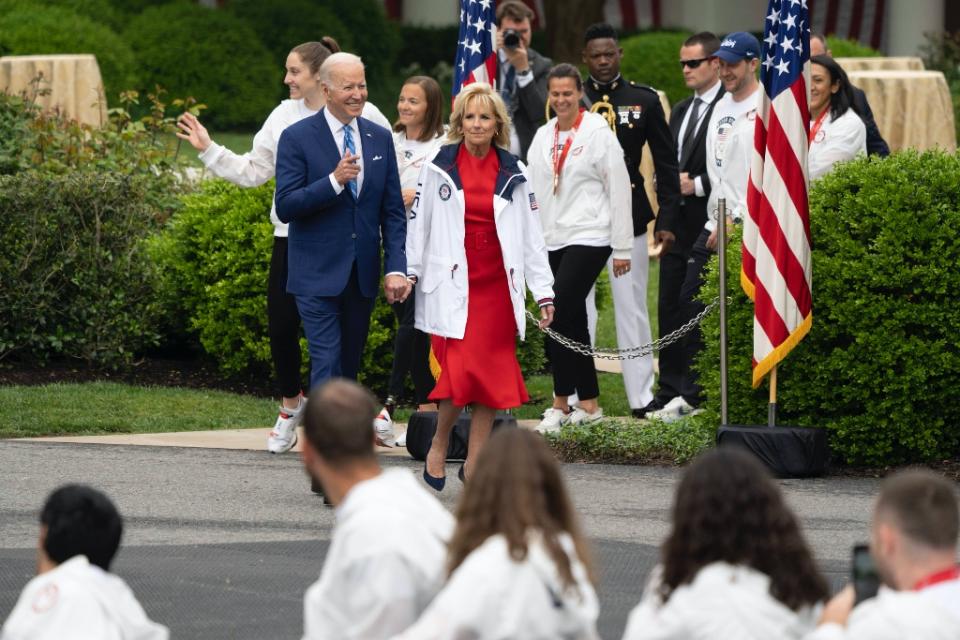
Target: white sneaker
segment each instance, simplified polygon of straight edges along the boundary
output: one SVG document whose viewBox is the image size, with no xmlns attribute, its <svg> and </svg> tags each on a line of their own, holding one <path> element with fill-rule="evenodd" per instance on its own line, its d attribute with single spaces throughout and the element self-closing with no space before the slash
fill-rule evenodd
<svg viewBox="0 0 960 640">
<path fill-rule="evenodd" d="M 397 437 L 394 446 L 398 448 L 406 448 L 406 435 L 407 437 L 406 431 Z"/>
<path fill-rule="evenodd" d="M 389 413 L 386 408 L 383 408 L 374 420 L 373 427 L 376 434 L 376 441 L 377 445 L 387 447 L 394 447 L 396 442 L 393 423 Z"/>
<path fill-rule="evenodd" d="M 543 414 L 543 418 L 534 430 L 542 434 L 555 432 L 559 431 L 562 425 L 566 424 L 569 420 L 569 414 L 560 409 L 551 407 L 545 410 Z"/>
<path fill-rule="evenodd" d="M 577 425 L 584 425 L 596 422 L 603 418 L 603 412 L 602 408 L 598 407 L 595 413 L 589 413 L 580 407 L 576 407 L 569 417 L 570 424 Z"/>
<path fill-rule="evenodd" d="M 667 423 L 674 422 L 682 418 L 698 414 L 702 411 L 695 408 L 685 401 L 682 396 L 677 396 L 671 400 L 661 409 L 647 413 L 647 418 L 655 418 Z"/>
<path fill-rule="evenodd" d="M 301 395 L 299 399 L 299 406 L 294 410 L 281 406 L 277 420 L 273 429 L 268 436 L 267 449 L 270 453 L 285 453 L 294 447 L 297 442 L 297 428 L 302 421 L 305 412 L 307 401 L 305 397 Z"/>
</svg>

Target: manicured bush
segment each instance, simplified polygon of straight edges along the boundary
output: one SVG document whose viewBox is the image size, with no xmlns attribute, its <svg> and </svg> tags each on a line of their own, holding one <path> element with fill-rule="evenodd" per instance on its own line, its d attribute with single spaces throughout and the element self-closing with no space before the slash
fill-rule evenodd
<svg viewBox="0 0 960 640">
<path fill-rule="evenodd" d="M 839 38 L 835 36 L 827 36 L 827 46 L 834 57 L 875 57 L 884 55 L 880 52 L 855 40 L 845 39 Z"/>
<path fill-rule="evenodd" d="M 18 2 L 5 9 L 0 4 L 0 55 L 56 54 L 61 53 L 91 53 L 96 56 L 109 102 L 115 100 L 117 93 L 136 83 L 136 64 L 130 47 L 110 28 L 68 8 L 30 4 Z"/>
<path fill-rule="evenodd" d="M 791 352 L 778 371 L 779 409 L 782 423 L 828 428 L 835 457 L 848 463 L 878 466 L 945 459 L 960 454 L 960 402 L 955 391 L 960 385 L 960 309 L 956 302 L 960 275 L 960 157 L 933 151 L 922 154 L 903 152 L 886 159 L 862 159 L 838 166 L 833 173 L 814 183 L 810 196 L 813 269 L 813 326 L 807 337 Z M 729 293 L 729 422 L 765 425 L 768 393 L 765 385 L 751 390 L 752 307 L 738 285 L 740 238 L 733 238 L 728 248 Z M 698 364 L 707 396 L 707 406 L 715 420 L 719 412 L 719 325 L 716 313 L 705 324 L 706 349 Z M 705 300 L 715 297 L 717 273 L 714 260 L 703 293 Z"/>
<path fill-rule="evenodd" d="M 109 0 L 0 0 L 0 13 L 5 13 L 16 8 L 57 7 L 70 10 L 93 21 L 106 26 L 116 32 L 121 30 L 128 16 L 121 11 Z"/>
<path fill-rule="evenodd" d="M 184 2 L 175 2 L 170 4 L 148 8 L 130 22 L 123 34 L 137 58 L 143 87 L 163 86 L 174 95 L 192 96 L 209 107 L 204 122 L 213 129 L 258 128 L 276 105 L 278 90 L 282 83 L 283 69 L 279 68 L 252 28 L 231 13 Z"/>
<path fill-rule="evenodd" d="M 628 464 L 670 463 L 683 464 L 712 446 L 715 435 L 715 427 L 698 416 L 667 424 L 658 420 L 643 423 L 630 419 L 607 419 L 587 425 L 564 425 L 558 433 L 546 436 L 548 443 L 561 460 L 568 462 L 582 462 Z"/>
<path fill-rule="evenodd" d="M 144 252 L 143 239 L 160 225 L 146 197 L 151 177 L 77 169 L 63 175 L 31 170 L 0 177 L 0 235 L 5 241 L 0 258 L 0 359 L 41 362 L 53 357 L 79 358 L 91 364 L 112 366 L 128 362 L 134 353 L 158 342 L 157 320 L 161 310 L 153 293 L 154 269 Z"/>
<path fill-rule="evenodd" d="M 688 32 L 677 32 L 660 31 L 644 33 L 620 40 L 624 55 L 621 65 L 621 72 L 626 79 L 650 86 L 665 92 L 671 106 L 690 95 L 690 90 L 685 86 L 682 73 L 677 62 L 681 45 L 692 34 Z"/>
<path fill-rule="evenodd" d="M 354 50 L 354 35 L 338 17 L 338 13 L 327 7 L 319 6 L 311 0 L 285 0 L 270 2 L 258 0 L 231 0 L 226 9 L 241 19 L 256 32 L 272 56 L 279 75 L 284 68 L 287 56 L 292 48 L 304 42 L 317 41 L 324 36 L 333 36 L 344 51 Z M 285 97 L 285 86 L 278 86 L 278 98 Z"/>
<path fill-rule="evenodd" d="M 182 210 L 172 219 L 165 231 L 151 242 L 150 253 L 163 275 L 160 296 L 171 320 L 177 323 L 167 328 L 168 332 L 177 333 L 187 332 L 197 337 L 205 350 L 226 373 L 269 373 L 270 354 L 267 334 L 266 287 L 272 243 L 272 227 L 269 216 L 273 193 L 272 182 L 255 189 L 241 188 L 221 180 L 205 181 L 198 191 L 185 197 Z"/>
</svg>

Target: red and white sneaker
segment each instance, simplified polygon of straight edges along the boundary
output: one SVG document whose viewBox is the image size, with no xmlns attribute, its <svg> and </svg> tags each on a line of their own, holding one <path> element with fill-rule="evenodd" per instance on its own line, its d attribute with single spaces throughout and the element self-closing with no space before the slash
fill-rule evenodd
<svg viewBox="0 0 960 640">
<path fill-rule="evenodd" d="M 373 426 L 376 436 L 376 444 L 380 446 L 389 447 L 394 447 L 396 443 L 393 421 L 388 411 L 385 406 L 377 416 L 374 421 Z"/>
<path fill-rule="evenodd" d="M 273 429 L 268 436 L 267 450 L 272 453 L 285 453 L 294 447 L 297 442 L 297 428 L 302 421 L 307 402 L 306 398 L 301 394 L 299 398 L 299 403 L 297 409 L 291 409 L 281 406 L 279 414 Z"/>
</svg>

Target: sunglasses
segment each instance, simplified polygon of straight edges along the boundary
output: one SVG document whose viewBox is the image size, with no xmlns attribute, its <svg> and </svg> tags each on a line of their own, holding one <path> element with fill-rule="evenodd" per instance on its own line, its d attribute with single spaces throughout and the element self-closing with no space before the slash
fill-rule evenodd
<svg viewBox="0 0 960 640">
<path fill-rule="evenodd" d="M 679 61 L 681 68 L 686 67 L 691 69 L 695 69 L 699 67 L 702 63 L 713 58 L 708 56 L 707 58 L 684 60 Z"/>
</svg>

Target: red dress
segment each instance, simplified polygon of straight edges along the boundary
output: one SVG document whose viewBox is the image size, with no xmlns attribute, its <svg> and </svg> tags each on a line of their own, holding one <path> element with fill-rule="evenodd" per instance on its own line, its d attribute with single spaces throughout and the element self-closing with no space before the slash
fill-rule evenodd
<svg viewBox="0 0 960 640">
<path fill-rule="evenodd" d="M 493 193 L 500 162 L 493 147 L 484 158 L 473 157 L 462 144 L 456 160 L 465 195 L 465 244 L 468 275 L 468 295 L 467 320 L 463 339 L 433 337 L 433 347 L 441 367 L 441 374 L 429 398 L 433 400 L 450 399 L 457 406 L 475 403 L 498 409 L 515 408 L 529 399 L 516 356 L 516 324 L 500 245 L 494 220 Z"/>
</svg>

